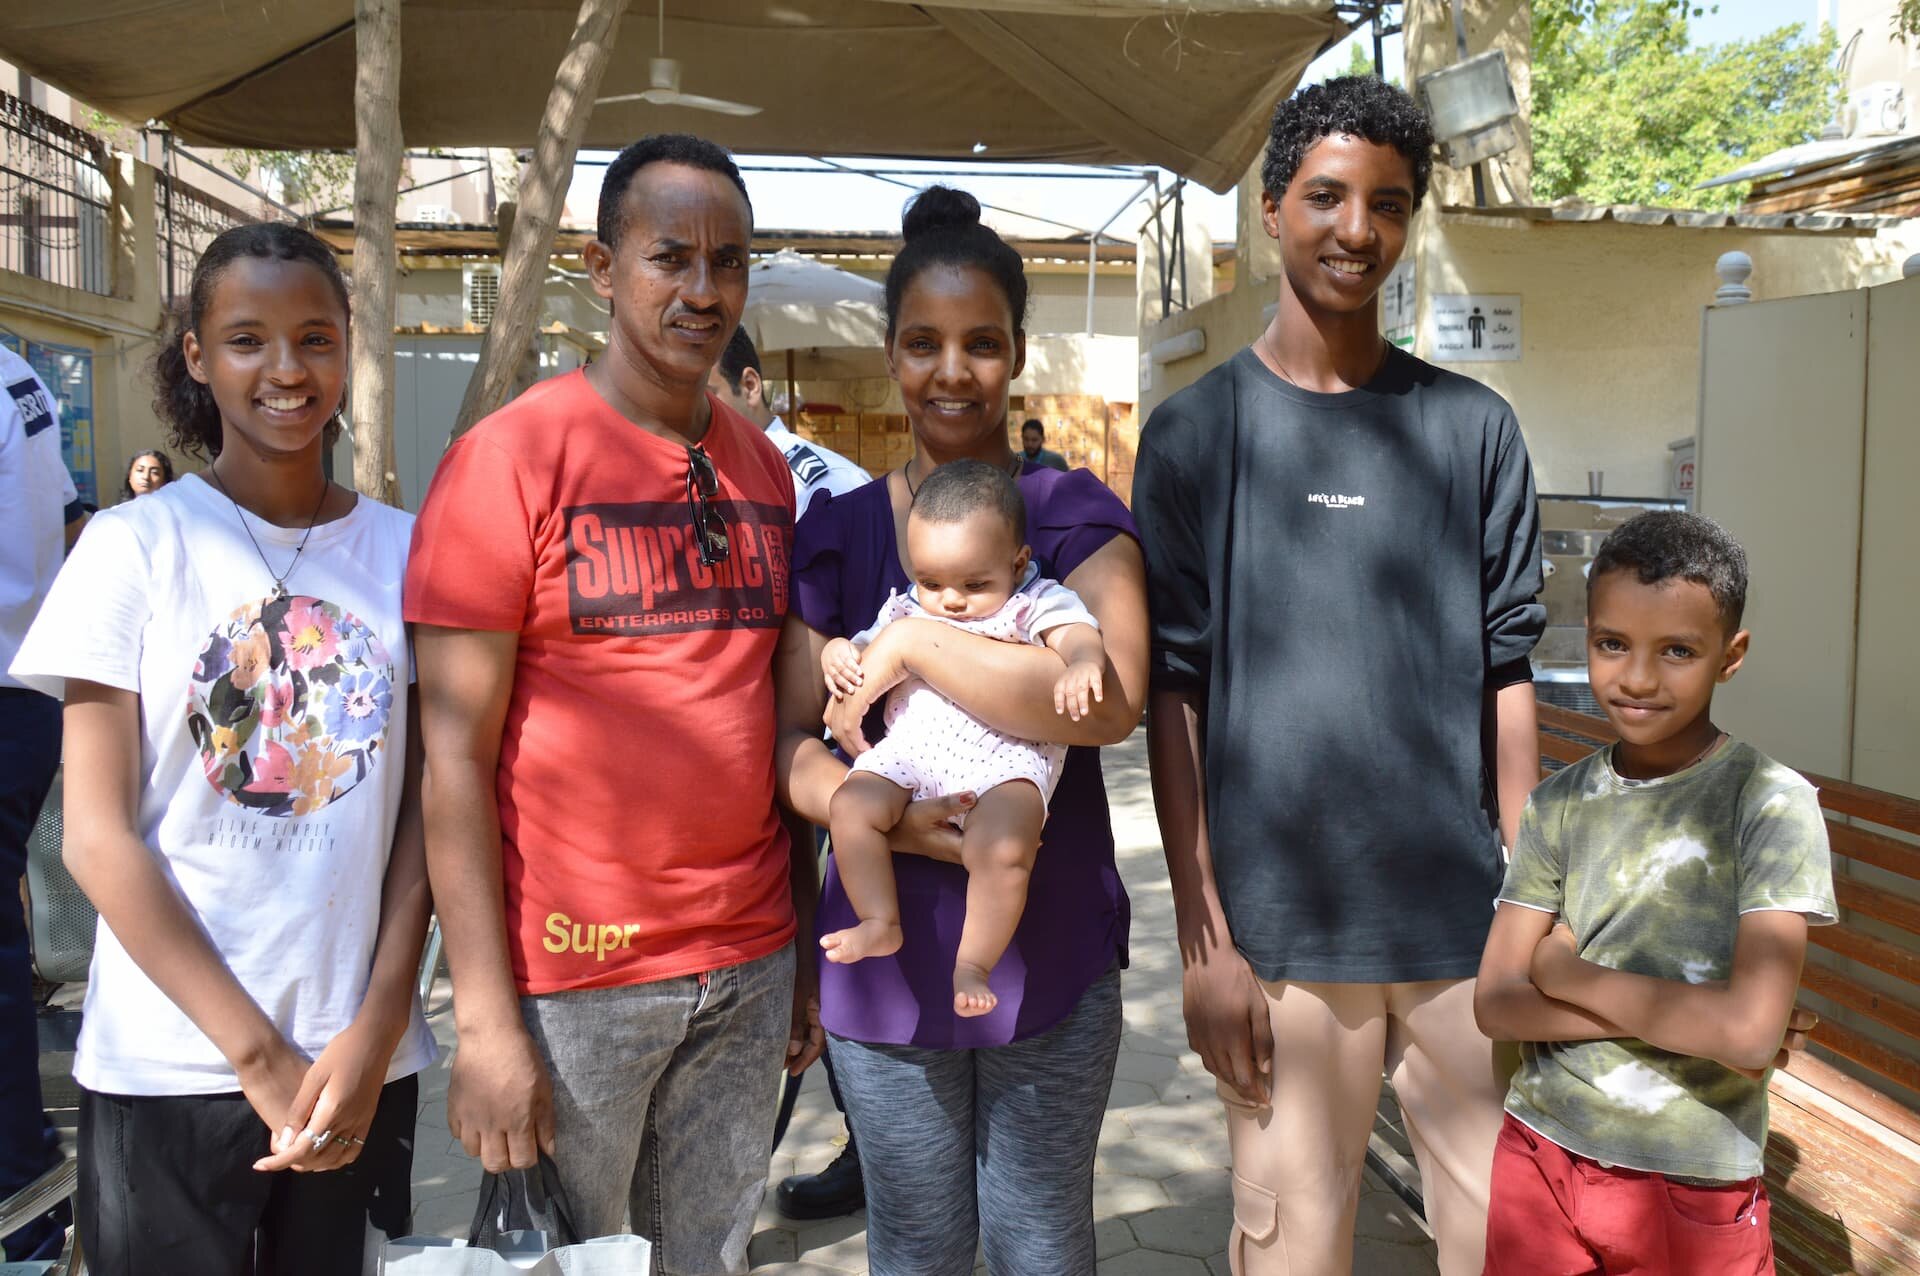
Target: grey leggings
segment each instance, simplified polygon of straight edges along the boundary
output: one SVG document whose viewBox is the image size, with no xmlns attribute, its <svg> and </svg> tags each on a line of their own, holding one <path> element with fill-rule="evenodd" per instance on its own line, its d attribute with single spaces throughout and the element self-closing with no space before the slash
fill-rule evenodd
<svg viewBox="0 0 1920 1276">
<path fill-rule="evenodd" d="M 978 1236 L 989 1276 L 1092 1276 L 1096 1268 L 1091 1184 L 1099 1131 L 1110 1089 L 1122 1025 L 1119 971 L 1113 968 L 1091 986 L 1067 1018 L 1040 1036 L 993 1048 L 953 1050 L 859 1043 L 832 1036 L 829 1047 L 851 1125 L 857 1135 L 866 1185 L 869 1259 L 871 1276 L 971 1276 Z"/>
</svg>

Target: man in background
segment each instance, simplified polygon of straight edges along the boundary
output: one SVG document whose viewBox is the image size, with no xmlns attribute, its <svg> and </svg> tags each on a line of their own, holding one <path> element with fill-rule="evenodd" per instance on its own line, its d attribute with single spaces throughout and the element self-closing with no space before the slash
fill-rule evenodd
<svg viewBox="0 0 1920 1276">
<path fill-rule="evenodd" d="M 1045 431 L 1043 423 L 1039 419 L 1029 418 L 1023 424 L 1021 433 L 1024 457 L 1027 462 L 1066 472 L 1070 468 L 1062 455 L 1045 447 Z"/>
<path fill-rule="evenodd" d="M 757 349 L 743 327 L 736 330 L 709 378 L 708 390 L 763 431 L 784 456 L 794 478 L 797 514 L 803 516 L 814 498 L 823 490 L 839 495 L 872 481 L 872 476 L 856 463 L 818 444 L 797 436 L 771 408 Z"/>
<path fill-rule="evenodd" d="M 37 1025 L 32 994 L 30 942 L 20 892 L 29 839 L 59 765 L 62 707 L 57 700 L 22 687 L 6 671 L 86 517 L 63 459 L 55 398 L 25 359 L 0 345 L 0 1198 L 6 1197 L 50 1168 L 58 1158 L 57 1143 L 40 1102 Z M 65 1205 L 2 1239 L 6 1261 L 57 1259 L 64 1240 Z"/>
</svg>

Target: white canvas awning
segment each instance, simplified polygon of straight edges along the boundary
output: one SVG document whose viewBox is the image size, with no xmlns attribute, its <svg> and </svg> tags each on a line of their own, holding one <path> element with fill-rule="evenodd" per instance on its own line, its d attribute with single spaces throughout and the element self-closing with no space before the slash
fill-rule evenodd
<svg viewBox="0 0 1920 1276">
<path fill-rule="evenodd" d="M 762 106 L 757 116 L 735 117 L 633 102 L 597 108 L 584 145 L 613 149 L 651 131 L 692 131 L 742 152 L 1157 164 L 1223 192 L 1239 181 L 1263 140 L 1266 119 L 1322 45 L 1345 28 L 1328 0 L 919 0 L 668 0 L 666 50 L 682 64 L 686 91 Z M 164 119 L 191 143 L 272 149 L 349 149 L 355 144 L 353 0 L 4 0 L 0 56 L 97 108 L 130 120 Z M 401 117 L 407 146 L 529 146 L 577 9 L 574 0 L 402 0 Z M 635 0 L 622 24 L 601 92 L 607 96 L 647 85 L 647 60 L 658 52 L 651 3 Z"/>
</svg>

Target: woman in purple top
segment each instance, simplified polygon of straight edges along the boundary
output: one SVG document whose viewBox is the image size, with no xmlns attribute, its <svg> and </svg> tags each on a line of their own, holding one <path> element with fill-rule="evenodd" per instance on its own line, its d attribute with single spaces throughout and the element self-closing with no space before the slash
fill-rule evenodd
<svg viewBox="0 0 1920 1276">
<path fill-rule="evenodd" d="M 1146 688 L 1145 568 L 1126 507 L 1088 471 L 1057 472 L 1021 461 L 1007 443 L 1008 388 L 1024 363 L 1027 286 L 1020 257 L 979 220 L 979 204 L 963 192 L 932 186 L 907 209 L 903 247 L 887 277 L 888 358 L 916 438 L 909 464 L 855 492 L 816 501 L 798 527 L 793 554 L 793 612 L 782 640 L 780 786 L 792 810 L 821 826 L 846 766 L 818 737 L 826 699 L 818 667 L 825 642 L 865 629 L 891 591 L 911 586 L 901 555 L 911 494 L 935 466 L 964 457 L 1004 466 L 1017 476 L 1028 510 L 1029 541 L 1044 574 L 1071 587 L 1100 621 L 1108 658 L 1104 700 L 1077 723 L 1054 711 L 1052 691 L 1063 665 L 1052 651 L 959 632 L 936 621 L 908 619 L 888 626 L 863 653 L 863 692 L 836 702 L 830 726 L 839 741 L 878 738 L 885 690 L 906 673 L 918 677 L 992 727 L 1012 736 L 1071 745 L 1032 874 L 1025 916 L 990 982 L 999 1005 L 978 1019 L 954 1015 L 951 976 L 966 900 L 957 837 L 911 836 L 927 812 L 903 816 L 895 866 L 904 944 L 896 955 L 823 968 L 821 1018 L 866 1175 L 869 1258 L 875 1276 L 966 1276 L 982 1240 L 988 1272 L 1010 1276 L 1076 1276 L 1093 1273 L 1092 1160 L 1121 1030 L 1118 969 L 1125 962 L 1129 907 L 1118 874 L 1097 746 L 1124 740 L 1138 722 Z M 824 933 L 857 921 L 830 862 L 817 922 Z"/>
</svg>

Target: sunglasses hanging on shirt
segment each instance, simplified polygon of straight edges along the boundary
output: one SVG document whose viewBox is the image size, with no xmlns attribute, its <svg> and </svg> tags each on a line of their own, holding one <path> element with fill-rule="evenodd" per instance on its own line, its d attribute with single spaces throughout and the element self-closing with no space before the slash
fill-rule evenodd
<svg viewBox="0 0 1920 1276">
<path fill-rule="evenodd" d="M 699 446 L 687 447 L 689 466 L 686 481 L 686 489 L 689 514 L 697 539 L 702 565 L 711 567 L 727 560 L 730 552 L 730 543 L 725 523 L 714 506 L 719 493 L 718 477 L 710 458 Z"/>
</svg>

